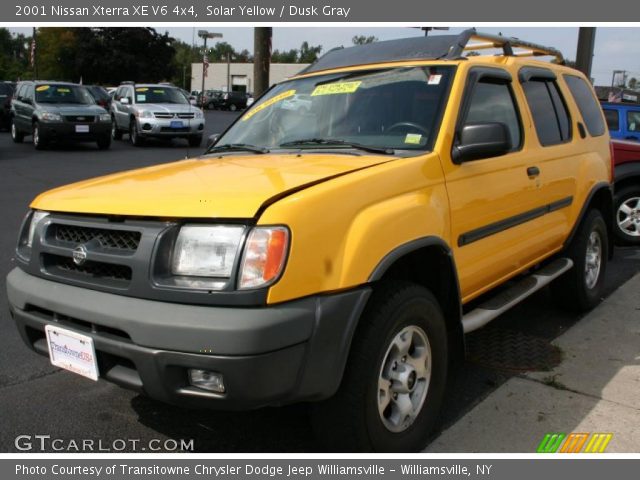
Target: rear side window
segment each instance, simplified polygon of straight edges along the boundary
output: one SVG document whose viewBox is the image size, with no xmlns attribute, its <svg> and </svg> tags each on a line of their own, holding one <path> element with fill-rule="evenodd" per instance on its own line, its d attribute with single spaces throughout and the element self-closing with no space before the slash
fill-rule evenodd
<svg viewBox="0 0 640 480">
<path fill-rule="evenodd" d="M 631 132 L 640 132 L 640 110 L 636 111 L 630 110 L 627 114 L 627 120 L 628 130 Z"/>
<path fill-rule="evenodd" d="M 604 109 L 604 111 L 606 122 L 610 131 L 617 131 L 620 129 L 619 120 L 619 115 L 617 110 L 608 109 Z"/>
<path fill-rule="evenodd" d="M 11 96 L 13 92 L 13 90 L 10 84 L 4 83 L 0 83 L 0 97 L 4 97 Z"/>
<path fill-rule="evenodd" d="M 522 85 L 534 122 L 539 141 L 544 146 L 548 146 L 563 143 L 569 141 L 571 136 L 570 127 L 570 121 L 566 107 L 555 82 L 551 80 L 543 79 L 532 79 L 523 83 Z"/>
<path fill-rule="evenodd" d="M 564 75 L 564 78 L 577 104 L 583 119 L 591 136 L 599 136 L 605 134 L 605 127 L 602 115 L 602 111 L 594 96 L 591 86 L 584 80 L 580 77 L 572 75 Z"/>
<path fill-rule="evenodd" d="M 519 118 L 509 83 L 496 83 L 488 80 L 480 80 L 474 87 L 465 123 L 469 124 L 491 122 L 499 122 L 505 124 L 509 131 L 513 150 L 517 150 L 520 146 L 521 142 L 521 130 Z"/>
</svg>

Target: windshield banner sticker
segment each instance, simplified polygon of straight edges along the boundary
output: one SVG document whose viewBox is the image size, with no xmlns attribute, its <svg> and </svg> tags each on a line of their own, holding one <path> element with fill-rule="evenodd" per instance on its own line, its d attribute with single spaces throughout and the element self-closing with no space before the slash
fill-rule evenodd
<svg viewBox="0 0 640 480">
<path fill-rule="evenodd" d="M 360 81 L 354 81 L 352 82 L 345 82 L 325 84 L 317 86 L 311 94 L 311 96 L 329 95 L 334 94 L 339 94 L 354 93 L 359 87 L 362 82 Z"/>
<path fill-rule="evenodd" d="M 406 144 L 420 144 L 422 138 L 422 134 L 407 133 L 404 142 Z"/>
<path fill-rule="evenodd" d="M 51 87 L 48 85 L 41 85 L 36 88 L 36 91 L 39 92 L 48 90 Z"/>
<path fill-rule="evenodd" d="M 282 100 L 292 96 L 296 93 L 296 90 L 288 90 L 260 104 L 253 108 L 249 111 L 243 116 L 242 121 L 246 121 L 256 114 L 274 104 Z"/>
</svg>

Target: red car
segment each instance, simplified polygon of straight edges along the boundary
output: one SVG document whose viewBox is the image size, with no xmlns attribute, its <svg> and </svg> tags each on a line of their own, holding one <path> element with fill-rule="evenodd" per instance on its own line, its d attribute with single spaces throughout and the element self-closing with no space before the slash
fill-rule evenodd
<svg viewBox="0 0 640 480">
<path fill-rule="evenodd" d="M 640 245 L 640 142 L 621 140 L 612 140 L 615 184 L 615 234 L 619 243 L 629 245 Z"/>
</svg>

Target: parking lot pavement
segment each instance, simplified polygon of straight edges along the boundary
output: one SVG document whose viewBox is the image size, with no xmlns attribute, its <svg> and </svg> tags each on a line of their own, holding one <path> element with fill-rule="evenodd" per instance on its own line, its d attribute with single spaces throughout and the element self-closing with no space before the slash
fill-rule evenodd
<svg viewBox="0 0 640 480">
<path fill-rule="evenodd" d="M 425 450 L 430 453 L 453 452 L 534 452 L 546 433 L 596 432 L 614 434 L 605 451 L 609 453 L 637 453 L 640 449 L 640 336 L 640 275 L 637 275 L 569 330 L 551 343 L 563 353 L 563 361 L 549 372 L 530 372 L 510 379 L 447 430 Z"/>
<path fill-rule="evenodd" d="M 16 451 L 15 436 L 42 434 L 70 440 L 99 439 L 108 445 L 117 439 L 193 439 L 197 452 L 315 452 L 321 449 L 312 436 L 307 406 L 303 405 L 236 413 L 186 410 L 159 403 L 137 394 L 104 382 L 93 382 L 50 366 L 48 360 L 28 350 L 20 340 L 8 312 L 4 279 L 11 268 L 17 232 L 30 201 L 42 191 L 71 182 L 109 173 L 171 161 L 200 153 L 203 149 L 187 149 L 186 141 L 152 142 L 141 148 L 132 147 L 126 142 L 114 142 L 109 151 L 98 151 L 94 145 L 58 147 L 45 151 L 35 151 L 31 143 L 13 144 L 7 132 L 0 132 L 0 206 L 3 223 L 0 229 L 0 408 L 2 423 L 0 434 L 0 452 Z M 461 418 L 503 384 L 527 371 L 555 368 L 559 359 L 558 347 L 550 344 L 573 325 L 582 323 L 579 316 L 560 311 L 551 304 L 549 292 L 543 290 L 488 326 L 467 336 L 468 358 L 452 389 L 443 417 L 444 428 L 461 423 Z M 635 249 L 619 249 L 608 271 L 607 296 L 640 271 L 640 257 Z M 237 115 L 232 112 L 207 112 L 207 134 L 221 132 Z M 512 409 L 519 410 L 518 399 L 513 399 Z"/>
</svg>

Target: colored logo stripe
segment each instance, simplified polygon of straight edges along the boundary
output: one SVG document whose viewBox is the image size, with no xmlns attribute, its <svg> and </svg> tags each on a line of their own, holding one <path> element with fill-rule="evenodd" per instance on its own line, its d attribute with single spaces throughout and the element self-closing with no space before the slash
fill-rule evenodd
<svg viewBox="0 0 640 480">
<path fill-rule="evenodd" d="M 563 433 L 547 433 L 539 445 L 537 449 L 537 453 L 555 453 L 560 446 L 566 435 Z"/>
<path fill-rule="evenodd" d="M 567 437 L 565 442 L 560 450 L 560 453 L 579 453 L 585 443 L 589 437 L 589 433 L 570 433 Z"/>
<path fill-rule="evenodd" d="M 585 449 L 585 453 L 603 453 L 611 440 L 614 434 L 608 433 L 595 433 L 591 438 Z"/>
</svg>

